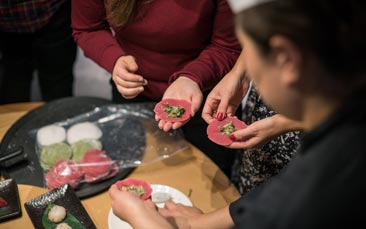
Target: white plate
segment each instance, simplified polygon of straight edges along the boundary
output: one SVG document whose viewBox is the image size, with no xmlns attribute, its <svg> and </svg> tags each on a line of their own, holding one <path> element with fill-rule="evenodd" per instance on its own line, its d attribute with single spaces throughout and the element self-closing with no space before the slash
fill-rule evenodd
<svg viewBox="0 0 366 229">
<path fill-rule="evenodd" d="M 192 203 L 188 197 L 180 191 L 172 187 L 164 185 L 157 184 L 153 184 L 151 185 L 152 189 L 152 196 L 156 195 L 158 193 L 167 193 L 171 198 L 173 202 L 182 204 L 188 206 L 192 206 Z M 108 217 L 108 223 L 109 229 L 132 229 L 131 225 L 114 215 L 112 209 L 110 209 Z M 157 203 L 156 205 L 161 208 L 164 207 L 164 203 Z"/>
</svg>

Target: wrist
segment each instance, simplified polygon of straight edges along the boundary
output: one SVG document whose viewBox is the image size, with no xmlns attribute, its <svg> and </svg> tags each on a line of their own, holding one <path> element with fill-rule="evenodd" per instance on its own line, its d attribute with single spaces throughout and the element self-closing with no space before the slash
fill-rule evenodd
<svg viewBox="0 0 366 229">
<path fill-rule="evenodd" d="M 199 88 L 200 88 L 199 84 L 191 78 L 187 76 L 181 75 L 180 76 L 179 75 L 175 81 L 179 81 L 178 80 L 186 83 L 190 83 L 193 84 Z"/>
<path fill-rule="evenodd" d="M 191 228 L 202 228 L 202 225 L 204 225 L 204 228 L 219 228 L 221 229 L 226 228 L 230 228 L 235 225 L 230 215 L 229 208 L 229 206 L 226 206 L 226 207 L 219 209 L 215 211 L 197 216 L 194 220 L 194 222 L 191 226 L 193 227 Z"/>
<path fill-rule="evenodd" d="M 291 131 L 301 131 L 303 130 L 303 126 L 301 122 L 290 119 L 282 115 L 278 114 L 277 114 L 273 116 L 275 118 L 277 123 L 278 123 L 278 127 L 282 130 L 281 133 L 281 134 L 284 133 Z"/>
</svg>

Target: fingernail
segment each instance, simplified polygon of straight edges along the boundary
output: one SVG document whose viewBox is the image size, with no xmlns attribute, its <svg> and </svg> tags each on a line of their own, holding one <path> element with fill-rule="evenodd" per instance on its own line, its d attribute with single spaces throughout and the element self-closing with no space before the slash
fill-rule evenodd
<svg viewBox="0 0 366 229">
<path fill-rule="evenodd" d="M 223 115 L 224 117 L 223 112 L 222 114 L 221 112 L 217 114 L 216 119 L 220 121 L 224 120 L 223 119 Z"/>
<path fill-rule="evenodd" d="M 232 141 L 235 141 L 236 139 L 237 138 L 233 135 L 235 134 L 230 134 L 229 137 Z"/>
</svg>

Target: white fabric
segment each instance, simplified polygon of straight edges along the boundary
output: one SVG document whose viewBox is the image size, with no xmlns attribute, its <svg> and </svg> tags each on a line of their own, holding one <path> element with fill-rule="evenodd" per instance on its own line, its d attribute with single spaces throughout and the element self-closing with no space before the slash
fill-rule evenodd
<svg viewBox="0 0 366 229">
<path fill-rule="evenodd" d="M 241 11 L 251 8 L 260 4 L 272 1 L 275 1 L 273 0 L 228 0 L 229 5 L 230 5 L 232 10 L 234 13 L 238 13 Z"/>
<path fill-rule="evenodd" d="M 248 97 L 252 87 L 252 81 L 250 81 L 249 87 L 246 94 L 241 103 L 242 105 L 242 111 L 244 111 L 244 109 L 247 103 Z"/>
</svg>

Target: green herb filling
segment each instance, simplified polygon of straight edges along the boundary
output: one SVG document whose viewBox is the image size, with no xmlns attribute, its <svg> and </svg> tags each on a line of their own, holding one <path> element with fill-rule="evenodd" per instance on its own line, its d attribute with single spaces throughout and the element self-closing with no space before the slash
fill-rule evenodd
<svg viewBox="0 0 366 229">
<path fill-rule="evenodd" d="M 170 106 L 169 104 L 165 104 L 164 107 L 164 111 L 168 114 L 167 117 L 173 118 L 177 118 L 182 116 L 185 112 L 185 109 L 183 107 L 179 106 Z"/>
<path fill-rule="evenodd" d="M 122 186 L 121 190 L 124 191 L 132 192 L 133 193 L 137 196 L 140 197 L 145 193 L 145 188 L 144 190 L 143 186 Z"/>
<path fill-rule="evenodd" d="M 222 127 L 221 126 L 220 132 L 224 135 L 229 136 L 229 135 L 237 130 L 233 123 L 231 121 L 229 122 Z"/>
</svg>

